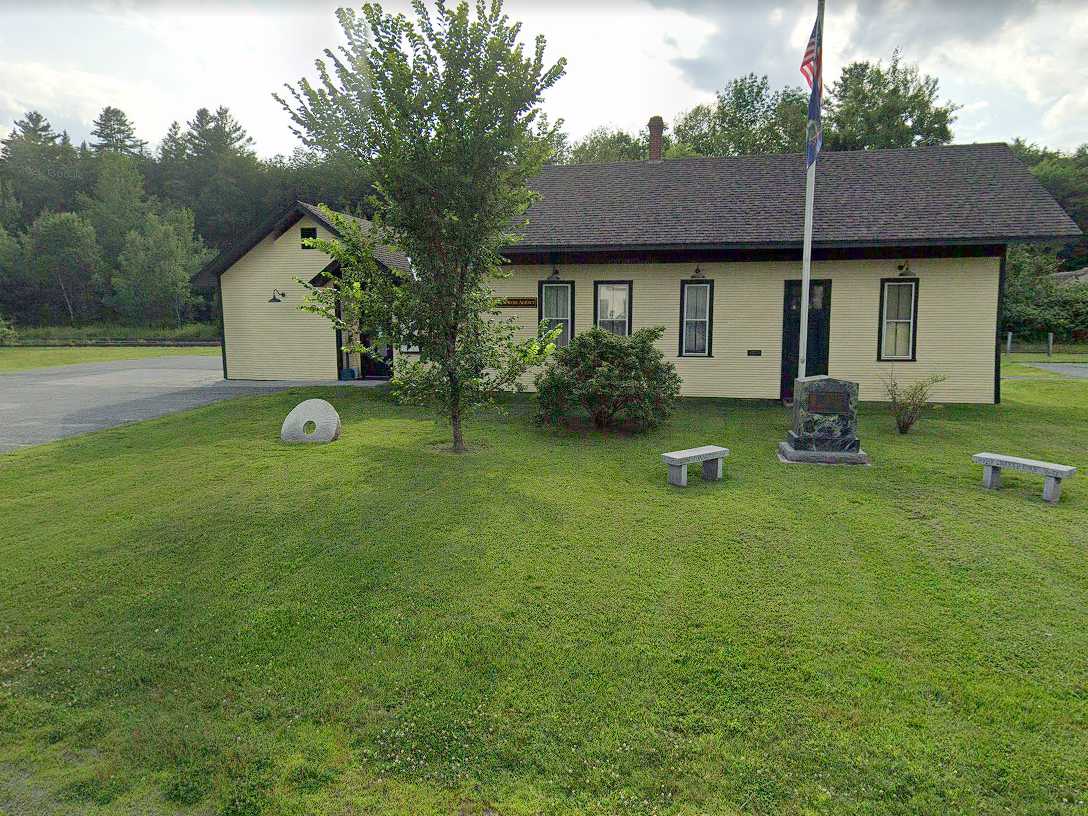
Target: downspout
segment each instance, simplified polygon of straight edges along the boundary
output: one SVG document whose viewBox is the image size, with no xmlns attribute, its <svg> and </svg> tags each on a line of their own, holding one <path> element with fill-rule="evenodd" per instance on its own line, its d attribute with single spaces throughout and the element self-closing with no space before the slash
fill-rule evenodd
<svg viewBox="0 0 1088 816">
<path fill-rule="evenodd" d="M 1006 281 L 1007 245 L 1003 245 L 1000 258 L 997 306 L 994 381 L 994 405 L 1001 404 L 1001 376 L 1002 354 L 1002 327 Z"/>
</svg>

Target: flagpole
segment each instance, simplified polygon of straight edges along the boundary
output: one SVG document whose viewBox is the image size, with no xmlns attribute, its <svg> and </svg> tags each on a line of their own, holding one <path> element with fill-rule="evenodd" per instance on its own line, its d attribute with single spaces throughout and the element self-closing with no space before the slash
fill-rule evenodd
<svg viewBox="0 0 1088 816">
<path fill-rule="evenodd" d="M 803 245 L 801 294 L 799 326 L 798 378 L 805 377 L 807 373 L 807 344 L 811 275 L 811 252 L 812 248 L 815 174 L 819 148 L 818 142 L 807 168 Z M 814 73 L 814 81 L 819 85 L 813 89 L 813 95 L 816 100 L 817 110 L 816 116 L 819 117 L 819 106 L 822 102 L 822 28 L 825 0 L 818 0 L 816 32 L 816 63 L 817 69 Z M 810 103 L 810 127 L 811 127 L 812 108 Z M 808 139 L 813 138 L 813 133 L 807 133 Z M 812 149 L 806 145 L 807 151 Z"/>
<path fill-rule="evenodd" d="M 798 369 L 797 377 L 804 377 L 807 373 L 807 343 L 811 274 L 811 250 L 813 227 L 814 196 L 816 160 L 809 165 L 807 172 L 804 231 L 800 315 Z"/>
</svg>

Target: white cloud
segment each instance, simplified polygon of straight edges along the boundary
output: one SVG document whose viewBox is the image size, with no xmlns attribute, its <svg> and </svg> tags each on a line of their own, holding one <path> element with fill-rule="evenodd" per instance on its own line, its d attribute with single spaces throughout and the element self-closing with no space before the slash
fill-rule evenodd
<svg viewBox="0 0 1088 816">
<path fill-rule="evenodd" d="M 7 10 L 0 31 L 0 130 L 34 107 L 81 139 L 103 105 L 116 105 L 131 115 L 140 137 L 156 144 L 172 120 L 189 120 L 198 106 L 228 105 L 254 137 L 263 156 L 288 151 L 297 144 L 270 93 L 303 76 L 314 77 L 313 60 L 342 40 L 333 12 L 342 0 L 264 4 L 253 0 L 231 4 L 96 0 L 90 5 L 73 2 Z M 797 66 L 811 27 L 814 3 L 785 0 L 764 4 L 727 0 L 653 0 L 649 2 L 563 2 L 546 6 L 529 0 L 508 0 L 508 14 L 524 23 L 525 41 L 542 32 L 548 40 L 548 58 L 568 57 L 568 73 L 545 99 L 549 116 L 563 119 L 575 139 L 600 123 L 637 131 L 655 113 L 670 119 L 709 98 L 731 78 L 750 71 L 769 74 L 773 84 L 802 84 Z M 887 58 L 895 46 L 941 81 L 942 94 L 964 105 L 955 129 L 958 141 L 1008 140 L 1018 135 L 1066 150 L 1087 140 L 1088 103 L 1082 52 L 1088 37 L 1088 5 L 1072 2 L 905 0 L 843 0 L 832 4 L 825 24 L 825 76 L 832 79 L 849 60 Z"/>
<path fill-rule="evenodd" d="M 91 71 L 58 68 L 49 64 L 33 62 L 0 62 L 0 115 L 10 119 L 21 118 L 27 110 L 40 109 L 65 112 L 65 117 L 54 122 L 55 127 L 62 128 L 70 122 L 89 129 L 92 121 L 106 104 L 112 104 L 128 110 L 150 111 L 156 108 L 160 94 L 150 83 Z"/>
<path fill-rule="evenodd" d="M 651 115 L 662 115 L 667 121 L 713 95 L 691 86 L 671 60 L 677 55 L 699 49 L 713 32 L 704 21 L 683 12 L 661 12 L 644 5 L 626 5 L 620 13 L 615 7 L 552 7 L 544 11 L 534 4 L 513 2 L 509 10 L 512 16 L 523 21 L 527 36 L 543 33 L 547 39 L 547 56 L 551 61 L 565 55 L 568 62 L 566 75 L 546 97 L 546 109 L 552 117 L 563 117 L 571 137 L 578 138 L 597 125 L 608 124 L 635 131 L 645 126 Z"/>
</svg>

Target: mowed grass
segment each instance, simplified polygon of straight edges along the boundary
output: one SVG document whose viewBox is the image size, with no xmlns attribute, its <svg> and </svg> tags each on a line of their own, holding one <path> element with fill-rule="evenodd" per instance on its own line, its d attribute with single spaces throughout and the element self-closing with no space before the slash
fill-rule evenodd
<svg viewBox="0 0 1088 816">
<path fill-rule="evenodd" d="M 219 347 L 183 346 L 142 347 L 33 347 L 0 346 L 0 372 L 10 372 L 83 363 L 96 363 L 120 360 L 129 360 L 178 355 L 208 355 L 217 356 L 221 353 Z"/>
<path fill-rule="evenodd" d="M 767 403 L 687 400 L 669 426 L 641 437 L 583 435 L 535 428 L 527 399 L 469 423 L 470 455 L 445 453 L 446 432 L 423 411 L 396 407 L 381 393 L 355 389 L 309 389 L 235 401 L 23 451 L 0 459 L 0 811 L 6 814 L 315 814 L 1084 813 L 1088 804 L 1088 477 L 1070 479 L 1058 507 L 1041 502 L 1041 479 L 1009 472 L 1002 492 L 984 492 L 970 454 L 987 449 L 1088 466 L 1088 383 L 1051 379 L 1005 383 L 1004 405 L 937 408 L 909 436 L 898 436 L 881 406 L 864 406 L 860 427 L 872 468 L 781 465 L 773 453 L 788 424 L 786 409 Z M 301 398 L 330 398 L 344 419 L 342 439 L 322 447 L 287 447 L 276 437 L 284 414 Z M 660 452 L 709 442 L 732 447 L 724 482 L 668 488 Z"/>
</svg>

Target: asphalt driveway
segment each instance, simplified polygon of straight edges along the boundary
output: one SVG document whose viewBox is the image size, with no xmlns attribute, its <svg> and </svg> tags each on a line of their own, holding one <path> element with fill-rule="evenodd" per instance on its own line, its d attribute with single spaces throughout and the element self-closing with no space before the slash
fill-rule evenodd
<svg viewBox="0 0 1088 816">
<path fill-rule="evenodd" d="M 292 381 L 223 381 L 220 357 L 196 355 L 186 355 L 45 368 L 0 375 L 0 453 L 61 438 L 173 413 L 241 395 L 266 393 L 304 385 L 336 384 Z"/>
<path fill-rule="evenodd" d="M 1061 374 L 1068 377 L 1088 379 L 1088 364 L 1080 363 L 1056 363 L 1032 362 L 1026 364 L 1034 367 L 1045 370 Z"/>
</svg>

